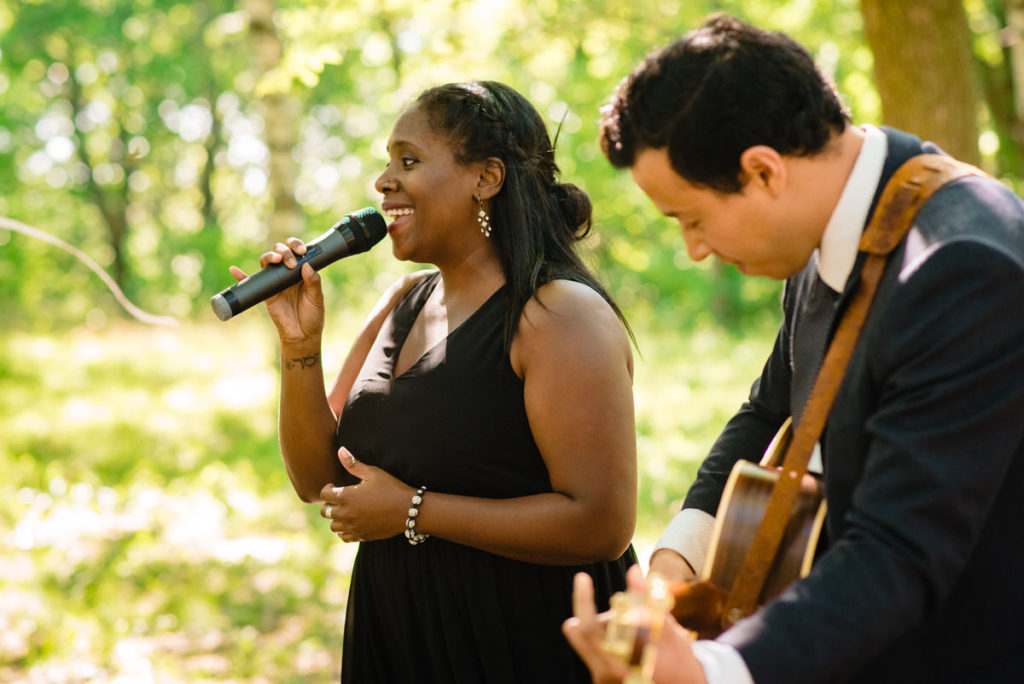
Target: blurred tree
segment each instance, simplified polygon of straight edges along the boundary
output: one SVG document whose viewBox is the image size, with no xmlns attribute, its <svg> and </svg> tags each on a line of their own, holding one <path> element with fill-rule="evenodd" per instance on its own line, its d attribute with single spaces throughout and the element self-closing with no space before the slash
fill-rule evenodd
<svg viewBox="0 0 1024 684">
<path fill-rule="evenodd" d="M 981 141 L 982 153 L 991 158 L 990 170 L 1012 185 L 1019 184 L 1021 164 L 1024 159 L 1024 46 L 1024 4 L 1019 0 L 1010 0 L 1007 4 L 1001 0 L 976 0 L 967 4 L 969 24 L 972 28 L 974 48 L 991 131 L 982 134 Z"/>
<path fill-rule="evenodd" d="M 249 30 L 257 80 L 256 94 L 262 107 L 265 139 L 269 150 L 268 189 L 273 204 L 268 219 L 268 236 L 271 241 L 281 241 L 300 232 L 303 224 L 299 207 L 294 198 L 295 164 L 292 153 L 296 143 L 296 130 L 300 104 L 292 97 L 289 80 L 278 75 L 284 48 L 274 22 L 277 3 L 273 0 L 245 0 L 244 5 L 249 17 Z"/>
<path fill-rule="evenodd" d="M 885 0 L 862 0 L 865 36 L 874 56 L 874 78 L 881 97 L 884 123 L 908 131 L 937 143 L 952 155 L 975 164 L 979 163 L 978 137 L 979 91 L 970 35 L 962 0 L 915 0 L 911 2 L 892 2 Z"/>
<path fill-rule="evenodd" d="M 211 20 L 225 9 L 229 0 L 185 4 L 164 0 L 74 2 L 50 0 L 17 5 L 2 33 L 0 66 L 11 91 L 3 106 L 3 134 L 12 141 L 0 170 L 8 189 L 3 209 L 83 247 L 108 267 L 127 292 L 138 294 L 142 283 L 165 291 L 156 308 L 186 313 L 192 293 L 199 291 L 204 248 L 216 253 L 221 231 L 202 231 L 216 223 L 214 160 L 223 145 L 217 102 L 241 69 L 230 53 L 212 50 L 230 39 L 230 21 L 211 26 Z M 12 239 L 8 251 L 13 265 L 0 276 L 15 275 L 22 306 L 34 299 L 54 304 L 51 311 L 66 313 L 79 320 L 90 311 L 104 318 L 76 271 L 36 284 L 30 276 L 44 274 L 42 265 L 61 261 L 40 259 L 38 246 Z"/>
<path fill-rule="evenodd" d="M 1004 33 L 1005 37 L 1003 42 L 1009 55 L 1008 61 L 1011 71 L 1014 111 L 1014 119 L 1012 129 L 1012 135 L 1019 152 L 1024 148 L 1024 0 L 1008 0 L 1005 7 L 1006 17 L 1001 23 L 1007 27 Z M 1000 12 L 1002 3 L 994 2 L 994 14 Z"/>
<path fill-rule="evenodd" d="M 385 157 L 384 143 L 396 115 L 421 89 L 446 81 L 486 78 L 505 81 L 531 98 L 557 135 L 558 157 L 564 180 L 584 187 L 594 201 L 595 230 L 584 244 L 587 256 L 631 316 L 674 312 L 673 325 L 745 325 L 753 317 L 777 315 L 778 283 L 741 277 L 731 266 L 690 263 L 677 230 L 657 213 L 628 178 L 605 163 L 596 143 L 598 108 L 645 54 L 700 23 L 710 11 L 726 11 L 768 28 L 786 31 L 809 48 L 860 121 L 882 122 L 881 101 L 871 76 L 873 55 L 864 38 L 865 17 L 859 0 L 662 0 L 651 4 L 625 0 L 548 0 L 483 3 L 467 0 L 34 0 L 0 7 L 0 214 L 48 229 L 123 275 L 128 290 L 152 311 L 209 316 L 207 297 L 227 284 L 228 263 L 254 269 L 257 254 L 285 234 L 319 233 L 345 213 L 379 200 L 371 184 Z M 109 307 L 101 286 L 76 266 L 53 269 L 51 254 L 0 230 L 0 306 L 13 312 L 50 311 L 30 323 L 46 327 L 54 319 L 103 325 Z M 981 57 L 988 107 L 981 107 L 982 139 L 1001 170 L 1017 174 L 1012 49 L 1003 0 L 966 0 L 975 53 Z M 324 274 L 328 291 L 345 288 L 347 302 L 359 306 L 411 265 L 395 263 L 385 246 Z M 268 227 L 275 211 L 291 215 L 286 228 Z M 928 9 L 937 1 L 888 4 Z"/>
</svg>

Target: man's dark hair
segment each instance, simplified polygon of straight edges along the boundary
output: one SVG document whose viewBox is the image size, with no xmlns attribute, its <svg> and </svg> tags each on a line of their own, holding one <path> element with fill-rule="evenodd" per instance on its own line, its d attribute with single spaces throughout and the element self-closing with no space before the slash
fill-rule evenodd
<svg viewBox="0 0 1024 684">
<path fill-rule="evenodd" d="M 609 104 L 602 108 L 601 143 L 604 153 L 616 168 L 632 167 L 639 152 L 647 148 L 667 148 L 672 168 L 690 183 L 724 192 L 738 192 L 744 184 L 739 163 L 742 152 L 753 145 L 768 145 L 783 155 L 810 156 L 820 152 L 834 133 L 841 133 L 849 122 L 849 115 L 830 82 L 823 76 L 806 50 L 785 34 L 761 30 L 727 15 L 711 16 L 704 25 L 664 48 L 651 53 L 618 87 Z"/>
</svg>

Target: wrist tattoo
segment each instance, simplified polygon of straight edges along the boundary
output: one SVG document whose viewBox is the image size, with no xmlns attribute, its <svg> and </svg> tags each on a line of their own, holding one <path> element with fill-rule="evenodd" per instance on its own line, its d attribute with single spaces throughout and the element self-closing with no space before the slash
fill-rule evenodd
<svg viewBox="0 0 1024 684">
<path fill-rule="evenodd" d="M 319 352 L 305 356 L 292 358 L 283 360 L 284 368 L 288 370 L 303 370 L 318 367 L 320 360 L 320 353 Z"/>
</svg>

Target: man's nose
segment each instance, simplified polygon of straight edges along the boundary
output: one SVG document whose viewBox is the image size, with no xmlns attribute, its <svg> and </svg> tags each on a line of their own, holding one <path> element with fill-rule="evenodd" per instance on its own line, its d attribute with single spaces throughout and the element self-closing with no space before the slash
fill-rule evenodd
<svg viewBox="0 0 1024 684">
<path fill-rule="evenodd" d="M 693 261 L 697 262 L 701 261 L 711 255 L 712 251 L 702 239 L 692 231 L 684 228 L 682 232 L 688 255 Z"/>
</svg>

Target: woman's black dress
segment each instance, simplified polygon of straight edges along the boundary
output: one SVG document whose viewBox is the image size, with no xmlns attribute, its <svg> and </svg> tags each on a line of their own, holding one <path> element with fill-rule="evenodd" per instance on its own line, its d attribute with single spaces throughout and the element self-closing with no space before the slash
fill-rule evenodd
<svg viewBox="0 0 1024 684">
<path fill-rule="evenodd" d="M 341 679 L 344 684 L 437 682 L 475 684 L 590 682 L 588 673 L 561 633 L 561 623 L 571 615 L 572 577 L 578 570 L 588 571 L 594 578 L 599 607 L 606 607 L 610 594 L 625 587 L 625 569 L 636 561 L 631 547 L 619 560 L 579 566 L 550 566 L 517 561 L 434 537 L 414 547 L 400 536 L 361 544 L 354 563 L 347 609 Z M 337 431 L 337 441 L 364 462 L 382 468 L 411 486 L 427 486 L 426 505 L 431 491 L 490 498 L 508 498 L 552 491 L 548 474 L 530 430 L 524 406 L 522 381 L 515 375 L 503 346 L 504 288 L 497 291 L 480 309 L 399 377 L 394 377 L 394 366 L 410 328 L 440 277 L 435 272 L 417 283 L 388 316 L 348 398 Z"/>
</svg>

